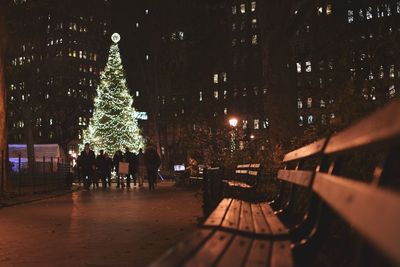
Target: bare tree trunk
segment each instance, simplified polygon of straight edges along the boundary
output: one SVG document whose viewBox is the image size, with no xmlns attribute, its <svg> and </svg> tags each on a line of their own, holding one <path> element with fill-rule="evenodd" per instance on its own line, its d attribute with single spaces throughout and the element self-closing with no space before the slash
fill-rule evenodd
<svg viewBox="0 0 400 267">
<path fill-rule="evenodd" d="M 28 167 L 30 172 L 32 175 L 34 171 L 35 159 L 34 142 L 35 144 L 33 132 L 33 127 L 32 110 L 30 109 L 31 105 L 27 105 L 26 109 L 24 112 L 24 117 L 25 123 L 24 127 L 25 139 L 27 143 L 27 147 Z"/>
<path fill-rule="evenodd" d="M 6 109 L 5 79 L 4 75 L 5 65 L 5 58 L 6 40 L 5 17 L 5 5 L 0 0 L 0 150 L 4 152 L 2 152 L 2 162 L 0 167 L 1 171 L 0 176 L 0 194 L 6 191 L 9 186 L 8 177 L 7 178 L 8 162 L 7 136 L 6 117 Z"/>
</svg>

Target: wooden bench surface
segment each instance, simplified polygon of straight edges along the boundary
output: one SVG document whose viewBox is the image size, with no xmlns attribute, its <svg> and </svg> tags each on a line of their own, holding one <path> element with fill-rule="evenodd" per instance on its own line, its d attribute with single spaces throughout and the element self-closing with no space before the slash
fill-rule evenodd
<svg viewBox="0 0 400 267">
<path fill-rule="evenodd" d="M 293 266 L 292 254 L 290 246 L 290 242 L 282 240 L 260 240 L 234 233 L 213 229 L 202 229 L 195 232 L 183 241 L 173 248 L 165 253 L 162 257 L 151 265 L 151 267 L 210 266 L 233 267 L 238 266 L 246 266 L 250 267 L 254 266 L 289 267 Z"/>
<path fill-rule="evenodd" d="M 210 227 L 216 227 L 240 232 L 252 235 L 259 235 L 279 237 L 284 237 L 288 235 L 288 230 L 281 222 L 268 203 L 257 203 L 257 204 L 235 199 L 225 198 L 220 203 L 214 211 L 205 222 L 203 226 Z"/>
</svg>

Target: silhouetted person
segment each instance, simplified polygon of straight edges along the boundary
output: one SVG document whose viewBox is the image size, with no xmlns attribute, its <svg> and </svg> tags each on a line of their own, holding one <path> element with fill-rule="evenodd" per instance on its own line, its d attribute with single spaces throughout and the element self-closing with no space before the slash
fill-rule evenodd
<svg viewBox="0 0 400 267">
<path fill-rule="evenodd" d="M 130 182 L 131 178 L 132 178 L 134 182 L 134 186 L 136 186 L 136 181 L 137 163 L 137 157 L 135 153 L 130 152 L 128 147 L 125 148 L 125 152 L 124 159 L 125 157 L 125 162 L 129 163 L 129 168 L 127 177 L 126 181 L 128 189 L 130 186 Z"/>
<path fill-rule="evenodd" d="M 108 153 L 105 153 L 106 165 L 106 176 L 105 174 L 106 179 L 106 183 L 107 183 L 110 188 L 111 186 L 111 180 L 112 176 L 113 162 L 111 158 L 109 157 Z"/>
<path fill-rule="evenodd" d="M 139 187 L 141 187 L 143 186 L 146 169 L 145 163 L 144 161 L 144 157 L 143 150 L 141 149 L 139 149 L 139 154 L 138 152 L 137 159 L 138 165 L 137 172 Z"/>
<path fill-rule="evenodd" d="M 96 164 L 98 176 L 98 178 L 100 178 L 102 183 L 102 187 L 105 188 L 107 187 L 107 183 L 106 179 L 107 173 L 107 160 L 104 154 L 104 150 L 100 150 L 100 154 L 97 156 L 96 160 Z M 97 181 L 98 184 L 98 179 L 96 179 Z"/>
<path fill-rule="evenodd" d="M 123 162 L 124 158 L 121 150 L 117 150 L 113 158 L 113 162 L 115 169 L 117 177 L 117 188 L 120 188 L 121 184 L 123 185 L 123 180 L 121 183 L 121 175 L 119 173 L 119 163 L 122 162 Z"/>
<path fill-rule="evenodd" d="M 79 165 L 80 165 L 82 177 L 84 180 L 84 188 L 89 189 L 91 182 L 92 184 L 95 168 L 95 155 L 94 151 L 90 150 L 90 146 L 89 143 L 86 143 L 83 150 L 80 155 Z"/>
<path fill-rule="evenodd" d="M 151 190 L 155 190 L 155 185 L 158 175 L 158 169 L 160 165 L 161 161 L 161 160 L 158 154 L 154 148 L 151 147 L 147 149 L 146 150 L 144 154 L 144 160 L 147 172 L 149 185 L 149 189 Z"/>
</svg>

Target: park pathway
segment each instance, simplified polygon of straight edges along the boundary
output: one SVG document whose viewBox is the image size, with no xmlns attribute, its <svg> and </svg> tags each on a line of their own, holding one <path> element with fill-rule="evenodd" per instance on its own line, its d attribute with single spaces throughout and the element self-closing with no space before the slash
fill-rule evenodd
<svg viewBox="0 0 400 267">
<path fill-rule="evenodd" d="M 175 244 L 195 228 L 197 218 L 201 216 L 201 204 L 200 197 L 193 191 L 174 187 L 173 183 L 161 183 L 155 192 L 150 192 L 146 189 L 112 189 L 75 192 L 59 197 L 23 205 L 0 209 L 0 267 L 41 266 L 146 266 L 168 249 Z"/>
</svg>

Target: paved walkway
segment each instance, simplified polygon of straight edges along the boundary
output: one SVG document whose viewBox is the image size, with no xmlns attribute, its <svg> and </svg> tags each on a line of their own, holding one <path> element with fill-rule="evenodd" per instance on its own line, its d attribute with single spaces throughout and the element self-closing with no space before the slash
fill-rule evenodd
<svg viewBox="0 0 400 267">
<path fill-rule="evenodd" d="M 155 192 L 150 192 L 146 189 L 112 189 L 76 192 L 59 197 L 22 205 L 0 209 L 0 266 L 134 266 L 146 266 L 194 229 L 196 225 L 196 220 L 201 214 L 201 205 L 200 196 L 196 196 L 195 192 L 174 187 L 172 183 L 162 183 Z"/>
</svg>

